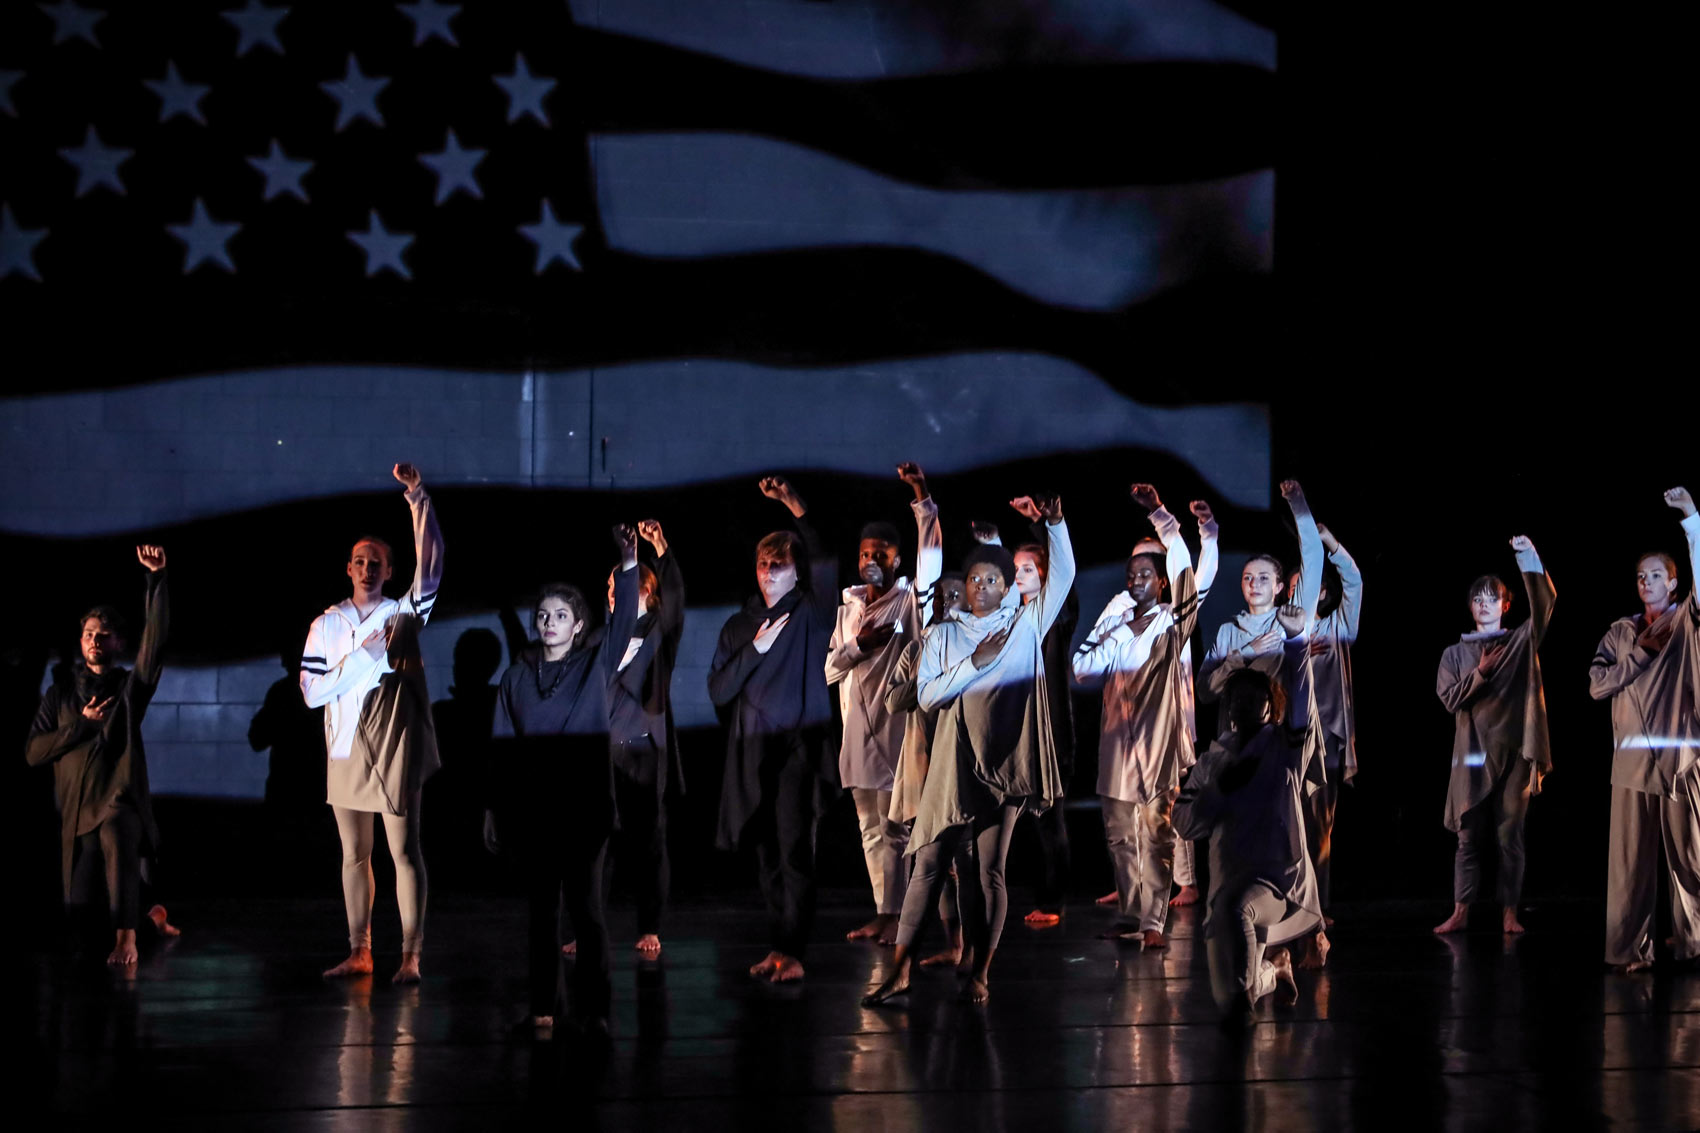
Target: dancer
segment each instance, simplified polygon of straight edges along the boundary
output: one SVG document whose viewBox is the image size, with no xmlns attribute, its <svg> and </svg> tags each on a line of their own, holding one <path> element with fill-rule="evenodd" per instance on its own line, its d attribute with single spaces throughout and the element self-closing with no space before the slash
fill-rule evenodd
<svg viewBox="0 0 1700 1133">
<path fill-rule="evenodd" d="M 963 913 L 973 964 L 965 996 L 976 1004 L 987 1001 L 989 970 L 1008 910 L 1003 868 L 1016 818 L 1026 808 L 1042 809 L 1055 805 L 1062 795 L 1045 678 L 1043 638 L 1056 622 L 1076 571 L 1059 497 L 1037 504 L 1025 497 L 1014 505 L 1033 507 L 1045 520 L 1049 568 L 1037 596 L 1024 606 L 1008 601 L 1015 563 L 1000 546 L 980 546 L 965 562 L 969 611 L 936 627 L 925 643 L 918 679 L 920 708 L 940 711 L 923 796 L 908 852 L 916 859 L 901 921 L 893 974 L 863 1002 L 874 1006 L 908 990 L 912 950 L 961 841 L 974 840 L 979 884 L 962 877 L 962 890 L 974 908 Z"/>
<path fill-rule="evenodd" d="M 568 1017 L 577 1029 L 593 1035 L 607 1034 L 611 996 L 609 944 L 603 913 L 602 886 L 606 849 L 615 821 L 615 784 L 610 727 L 611 711 L 618 706 L 618 665 L 629 651 L 640 604 L 635 530 L 623 523 L 613 528 L 621 562 L 614 575 L 615 603 L 606 627 L 588 633 L 589 604 L 575 587 L 557 582 L 544 587 L 533 608 L 540 644 L 534 660 L 522 659 L 509 668 L 500 681 L 493 732 L 499 743 L 491 760 L 485 840 L 495 852 L 514 852 L 524 864 L 528 898 L 530 1015 L 524 1024 L 538 1040 L 550 1038 L 561 1005 L 568 1001 L 561 979 L 560 910 L 564 900 L 578 947 Z"/>
<path fill-rule="evenodd" d="M 137 559 L 146 569 L 145 620 L 134 667 L 126 670 L 115 663 L 124 646 L 122 619 L 112 606 L 96 606 L 81 619 L 80 656 L 69 684 L 54 683 L 43 695 L 25 745 L 28 765 L 53 764 L 55 797 L 60 807 L 62 884 L 67 907 L 79 914 L 92 903 L 91 891 L 103 872 L 113 947 L 106 963 L 128 969 L 138 963 L 137 928 L 140 922 L 141 862 L 159 843 L 152 807 L 141 725 L 161 677 L 169 617 L 165 550 L 157 545 L 137 546 Z M 178 936 L 162 905 L 153 905 L 146 918 L 162 936 Z M 94 861 L 105 867 L 100 874 L 92 869 Z"/>
<path fill-rule="evenodd" d="M 1276 623 L 1277 601 L 1285 593 L 1314 621 L 1320 593 L 1324 553 L 1320 533 L 1297 480 L 1283 480 L 1279 488 L 1294 517 L 1300 548 L 1299 592 L 1287 592 L 1288 578 L 1279 560 L 1270 554 L 1259 554 L 1248 561 L 1242 573 L 1242 593 L 1248 607 L 1233 620 L 1222 625 L 1202 664 L 1203 699 L 1217 700 L 1233 673 L 1250 666 L 1272 679 L 1278 678 L 1284 650 L 1281 629 Z M 1306 798 L 1325 788 L 1325 744 L 1315 711 L 1305 714 L 1311 734 L 1309 757 L 1303 763 L 1306 780 Z M 1321 931 L 1307 944 L 1301 967 L 1322 968 L 1330 945 Z M 1313 682 L 1306 680 L 1308 695 L 1314 695 Z"/>
<path fill-rule="evenodd" d="M 342 882 L 351 951 L 347 959 L 324 973 L 329 978 L 373 972 L 370 929 L 373 888 L 371 863 L 376 815 L 381 815 L 395 871 L 403 938 L 401 963 L 392 980 L 399 983 L 418 982 L 428 885 L 420 840 L 420 795 L 423 783 L 439 763 L 422 666 L 401 664 L 416 647 L 416 632 L 428 621 L 442 576 L 443 544 L 431 501 L 413 464 L 400 463 L 392 475 L 405 486 L 414 534 L 416 571 L 408 593 L 399 601 L 383 596 L 383 585 L 392 575 L 391 547 L 379 538 L 363 537 L 353 546 L 346 569 L 353 596 L 329 608 L 312 623 L 301 660 L 300 687 L 308 708 L 324 707 L 328 762 L 327 793 L 342 843 Z M 417 619 L 417 625 L 402 626 L 402 615 Z"/>
<path fill-rule="evenodd" d="M 1333 923 L 1326 915 L 1331 893 L 1332 832 L 1340 787 L 1353 781 L 1358 770 L 1355 743 L 1355 711 L 1350 650 L 1358 635 L 1362 597 L 1362 576 L 1355 561 L 1326 526 L 1318 523 L 1317 530 L 1327 557 L 1319 587 L 1315 623 L 1307 630 L 1319 725 L 1324 745 L 1324 782 L 1307 800 L 1306 819 L 1307 848 L 1316 867 L 1319 893 L 1325 913 L 1325 924 Z M 1293 574 L 1288 593 L 1299 593 L 1302 587 L 1299 573 Z"/>
<path fill-rule="evenodd" d="M 852 792 L 876 910 L 872 921 L 846 934 L 847 940 L 876 939 L 882 944 L 893 944 L 908 874 L 903 852 L 907 843 L 907 827 L 889 817 L 895 772 L 905 733 L 906 715 L 886 710 L 886 686 L 907 642 L 917 638 L 921 625 L 917 594 L 932 587 L 942 567 L 942 541 L 935 509 L 920 465 L 908 461 L 898 466 L 897 475 L 915 491 L 912 507 L 917 525 L 917 572 L 913 582 L 895 573 L 901 565 L 896 528 L 887 523 L 869 523 L 863 528 L 857 557 L 862 585 L 844 588 L 825 664 L 826 683 L 837 686 L 844 729 L 838 767 L 841 785 Z"/>
<path fill-rule="evenodd" d="M 1065 793 L 1072 778 L 1076 737 L 1069 673 L 1069 654 L 1079 615 L 1078 596 L 1071 586 L 1052 628 L 1043 639 L 1050 721 L 1062 787 Z M 1063 805 L 1058 805 L 1032 815 L 1040 849 L 1041 873 L 1036 908 L 1027 913 L 1023 922 L 1034 928 L 1052 928 L 1061 923 L 1072 859 Z M 1023 497 L 1012 504 L 1032 525 L 1033 542 L 1021 545 L 1014 552 L 1015 573 L 1014 586 L 1023 605 L 1033 600 L 1043 584 L 1047 566 L 1045 526 L 1031 498 Z M 988 545 L 1002 545 L 997 525 L 976 521 L 973 525 L 974 538 Z"/>
<path fill-rule="evenodd" d="M 1443 651 L 1437 678 L 1437 695 L 1456 719 L 1452 764 L 1444 821 L 1457 836 L 1453 913 L 1433 930 L 1437 934 L 1460 932 L 1467 926 L 1470 904 L 1475 898 L 1485 844 L 1496 835 L 1499 852 L 1498 887 L 1504 934 L 1523 933 L 1517 914 L 1524 868 L 1524 823 L 1530 799 L 1540 793 L 1542 780 L 1551 768 L 1550 742 L 1538 650 L 1549 625 L 1556 592 L 1530 539 L 1520 535 L 1510 540 L 1530 603 L 1529 620 L 1509 632 L 1501 624 L 1513 601 L 1510 589 L 1495 575 L 1479 577 L 1469 589 L 1470 612 L 1477 628 Z"/>
<path fill-rule="evenodd" d="M 1696 770 L 1700 741 L 1700 596 L 1693 581 L 1700 577 L 1700 516 L 1689 490 L 1678 486 L 1663 493 L 1666 504 L 1680 512 L 1689 555 L 1690 591 L 1686 600 L 1678 602 L 1679 566 L 1673 557 L 1660 551 L 1642 555 L 1636 580 L 1643 613 L 1614 622 L 1600 643 L 1592 662 L 1590 692 L 1596 700 L 1611 698 L 1614 737 L 1606 910 L 1606 962 L 1622 971 L 1637 972 L 1652 967 L 1658 857 L 1662 847 L 1667 867 L 1675 957 L 1686 961 L 1700 954 L 1700 774 Z"/>
<path fill-rule="evenodd" d="M 759 481 L 762 494 L 784 504 L 794 517 L 797 532 L 773 532 L 758 543 L 755 556 L 758 594 L 724 624 L 709 668 L 708 691 L 715 706 L 731 710 L 717 837 L 719 847 L 733 851 L 747 838 L 755 840 L 759 875 L 769 914 L 770 952 L 749 969 L 751 977 L 782 984 L 804 978 L 803 959 L 814 916 L 816 825 L 837 787 L 837 753 L 832 742 L 830 701 L 824 673 L 838 596 L 836 562 L 826 554 L 806 517 L 806 503 L 784 477 L 772 476 Z"/>
<path fill-rule="evenodd" d="M 924 710 L 919 707 L 917 677 L 924 642 L 939 623 L 955 616 L 963 607 L 966 580 L 960 572 L 943 572 L 934 587 L 920 591 L 923 632 L 908 641 L 889 679 L 885 699 L 887 712 L 906 714 L 904 740 L 894 777 L 890 817 L 904 826 L 906 833 L 917 817 L 925 783 L 938 714 L 936 710 Z M 939 900 L 939 913 L 946 930 L 947 945 L 944 951 L 920 960 L 922 968 L 959 964 L 963 956 L 963 938 L 958 889 L 958 863 L 951 864 Z"/>
<path fill-rule="evenodd" d="M 623 645 L 610 695 L 609 735 L 618 828 L 615 838 L 617 858 L 635 872 L 638 931 L 635 949 L 648 960 L 660 956 L 660 918 L 669 887 L 665 798 L 669 786 L 682 793 L 684 784 L 669 690 L 684 626 L 685 590 L 681 569 L 658 520 L 640 520 L 636 531 L 655 551 L 655 567 L 639 563 L 639 612 L 629 638 Z M 609 573 L 607 606 L 610 617 L 615 613 L 617 581 L 623 567 Z"/>
<path fill-rule="evenodd" d="M 1111 858 L 1115 869 L 1120 925 L 1113 935 L 1139 940 L 1142 949 L 1165 949 L 1175 841 L 1170 812 L 1179 790 L 1180 774 L 1195 762 L 1190 643 L 1200 600 L 1198 593 L 1182 594 L 1182 582 L 1194 587 L 1191 559 L 1174 517 L 1162 505 L 1154 486 L 1135 483 L 1130 494 L 1148 513 L 1165 549 L 1163 555 L 1137 550 L 1128 560 L 1126 589 L 1112 600 L 1074 656 L 1071 667 L 1076 681 L 1104 680 L 1098 786 Z M 1200 556 L 1214 559 L 1214 540 L 1210 538 Z M 1174 605 L 1161 601 L 1171 582 L 1175 589 Z M 1206 568 L 1214 576 L 1214 560 Z"/>
<path fill-rule="evenodd" d="M 1205 928 L 1212 993 L 1228 1020 L 1240 1019 L 1279 983 L 1285 987 L 1284 1002 L 1296 1002 L 1297 992 L 1290 955 L 1284 948 L 1266 958 L 1265 950 L 1319 930 L 1321 917 L 1312 865 L 1303 848 L 1302 798 L 1306 762 L 1313 758 L 1310 730 L 1313 707 L 1305 632 L 1310 617 L 1301 606 L 1289 605 L 1276 611 L 1272 625 L 1282 634 L 1280 683 L 1272 682 L 1260 666 L 1239 667 L 1220 687 L 1228 731 L 1201 756 L 1175 806 L 1172 822 L 1183 838 L 1210 838 L 1210 887 Z"/>
</svg>

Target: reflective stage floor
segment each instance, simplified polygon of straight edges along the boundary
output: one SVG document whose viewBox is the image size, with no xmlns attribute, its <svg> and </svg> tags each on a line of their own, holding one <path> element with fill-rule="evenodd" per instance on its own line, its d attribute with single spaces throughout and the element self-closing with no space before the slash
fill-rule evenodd
<svg viewBox="0 0 1700 1133">
<path fill-rule="evenodd" d="M 638 963 L 629 910 L 613 911 L 616 985 L 612 1043 L 537 1046 L 508 1037 L 524 1005 L 523 910 L 518 899 L 433 897 L 421 987 L 393 988 L 395 912 L 378 901 L 379 977 L 328 984 L 317 973 L 340 958 L 341 902 L 217 901 L 172 907 L 185 936 L 165 947 L 149 941 L 134 981 L 118 979 L 97 963 L 41 951 L 27 958 L 11 1049 L 27 1051 L 13 1097 L 73 1128 L 150 1117 L 152 1127 L 246 1129 L 496 1128 L 548 1123 L 578 1128 L 939 1130 L 1116 1129 L 1573 1129 L 1604 1126 L 1670 1130 L 1700 1127 L 1700 974 L 1671 970 L 1630 978 L 1602 970 L 1598 905 L 1534 907 L 1527 937 L 1509 944 L 1494 930 L 1438 940 L 1427 932 L 1444 908 L 1341 905 L 1328 971 L 1300 974 L 1301 1002 L 1289 1011 L 1262 1004 L 1254 1026 L 1235 1033 L 1214 1022 L 1196 907 L 1177 913 L 1170 950 L 1151 954 L 1095 938 L 1112 917 L 1078 901 L 1061 929 L 1029 930 L 1014 904 L 985 1008 L 958 1002 L 954 976 L 922 974 L 906 1007 L 862 1009 L 857 1000 L 881 978 L 890 950 L 840 939 L 864 910 L 848 892 L 824 900 L 804 986 L 755 986 L 743 972 L 766 951 L 756 900 L 683 903 L 672 908 L 661 962 Z"/>
</svg>

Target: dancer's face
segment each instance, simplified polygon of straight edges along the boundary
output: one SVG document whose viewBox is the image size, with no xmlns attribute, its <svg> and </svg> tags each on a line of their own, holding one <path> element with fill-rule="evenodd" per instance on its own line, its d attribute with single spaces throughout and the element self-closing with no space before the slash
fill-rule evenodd
<svg viewBox="0 0 1700 1133">
<path fill-rule="evenodd" d="M 883 539 L 871 538 L 860 541 L 858 563 L 859 575 L 862 581 L 877 590 L 888 589 L 894 582 L 896 569 L 900 562 L 897 548 Z"/>
<path fill-rule="evenodd" d="M 1043 573 L 1037 556 L 1031 552 L 1018 552 L 1013 556 L 1015 564 L 1015 584 L 1024 601 L 1036 595 L 1043 585 Z"/>
<path fill-rule="evenodd" d="M 763 552 L 757 557 L 756 574 L 758 588 L 766 604 L 772 606 L 792 591 L 797 583 L 797 567 L 790 558 L 782 558 Z"/>
<path fill-rule="evenodd" d="M 1674 597 L 1677 583 L 1663 559 L 1657 556 L 1648 556 L 1639 563 L 1637 569 L 1637 588 L 1640 599 L 1644 604 L 1651 606 L 1667 605 Z"/>
<path fill-rule="evenodd" d="M 973 564 L 967 575 L 966 586 L 968 609 L 977 616 L 984 616 L 996 610 L 1001 604 L 1009 588 L 1008 580 L 1004 578 L 1000 569 L 994 564 L 987 562 Z"/>
<path fill-rule="evenodd" d="M 1153 557 L 1145 553 L 1130 559 L 1127 572 L 1126 585 L 1129 596 L 1141 607 L 1157 602 L 1161 597 L 1166 580 Z"/>
<path fill-rule="evenodd" d="M 1249 560 L 1242 574 L 1242 594 L 1248 607 L 1252 609 L 1270 609 L 1284 589 L 1284 584 L 1278 575 L 1276 565 L 1265 557 Z"/>
<path fill-rule="evenodd" d="M 81 653 L 87 667 L 97 672 L 115 659 L 121 648 L 121 641 L 100 619 L 91 617 L 84 621 L 80 641 Z"/>
<path fill-rule="evenodd" d="M 1509 611 L 1510 603 L 1504 600 L 1496 588 L 1484 588 L 1472 596 L 1470 603 L 1470 610 L 1472 619 L 1479 630 L 1498 629 L 1505 614 Z"/>
<path fill-rule="evenodd" d="M 389 580 L 392 572 L 388 556 L 380 545 L 370 542 L 361 542 L 353 548 L 347 567 L 347 572 L 357 593 L 366 594 L 380 591 L 384 582 Z"/>
<path fill-rule="evenodd" d="M 579 624 L 569 604 L 561 598 L 552 596 L 543 599 L 535 613 L 535 623 L 541 641 L 547 650 L 570 647 L 576 635 Z"/>
<path fill-rule="evenodd" d="M 948 576 L 940 579 L 936 585 L 935 596 L 935 620 L 942 619 L 949 611 L 965 609 L 965 582 L 960 576 Z"/>
</svg>

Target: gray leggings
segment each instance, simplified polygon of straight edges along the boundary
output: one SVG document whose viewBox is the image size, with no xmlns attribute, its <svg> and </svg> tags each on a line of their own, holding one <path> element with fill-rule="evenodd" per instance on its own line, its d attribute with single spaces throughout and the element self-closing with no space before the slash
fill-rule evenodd
<svg viewBox="0 0 1700 1133">
<path fill-rule="evenodd" d="M 1207 954 L 1212 992 L 1218 1007 L 1226 1013 L 1233 1013 L 1252 1005 L 1275 988 L 1274 966 L 1264 958 L 1266 932 L 1287 915 L 1286 900 L 1265 884 L 1254 883 L 1238 893 L 1217 893 L 1210 904 Z"/>
<path fill-rule="evenodd" d="M 421 950 L 426 902 L 427 879 L 420 838 L 420 793 L 416 791 L 409 799 L 407 817 L 382 815 L 386 837 L 396 874 L 398 904 L 403 937 L 402 951 L 416 954 Z M 375 844 L 375 813 L 332 806 L 342 845 L 342 880 L 351 949 L 371 948 L 371 912 L 374 895 L 373 876 L 370 861 Z"/>
<path fill-rule="evenodd" d="M 963 861 L 970 835 L 978 868 L 979 885 L 970 884 L 968 877 L 959 877 L 965 943 L 975 948 L 982 963 L 998 945 L 1007 912 L 1008 902 L 1004 868 L 1011 837 L 1022 808 L 1021 804 L 1006 804 L 988 816 L 945 829 L 936 841 L 915 851 L 913 872 L 905 896 L 897 940 L 899 946 L 912 950 L 947 881 L 952 859 Z"/>
</svg>

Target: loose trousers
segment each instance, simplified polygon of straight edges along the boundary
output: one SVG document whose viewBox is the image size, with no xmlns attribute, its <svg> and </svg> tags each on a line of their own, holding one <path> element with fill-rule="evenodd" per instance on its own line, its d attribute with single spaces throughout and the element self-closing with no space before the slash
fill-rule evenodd
<svg viewBox="0 0 1700 1133">
<path fill-rule="evenodd" d="M 1137 924 L 1140 931 L 1164 931 L 1172 882 L 1176 840 L 1170 817 L 1178 789 L 1145 803 L 1131 802 L 1101 795 L 1101 803 L 1116 886 L 1120 919 L 1125 924 Z"/>
<path fill-rule="evenodd" d="M 1675 799 L 1615 786 L 1611 789 L 1606 915 L 1606 963 L 1621 964 L 1653 960 L 1658 856 L 1662 847 L 1668 873 L 1676 959 L 1688 959 L 1700 954 L 1700 807 L 1694 793 Z"/>
</svg>

